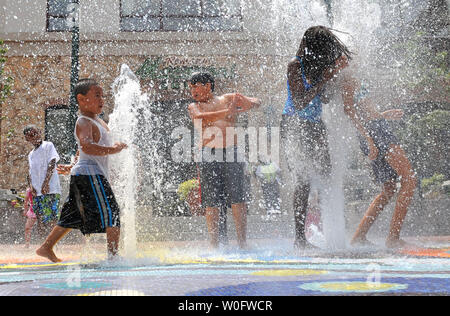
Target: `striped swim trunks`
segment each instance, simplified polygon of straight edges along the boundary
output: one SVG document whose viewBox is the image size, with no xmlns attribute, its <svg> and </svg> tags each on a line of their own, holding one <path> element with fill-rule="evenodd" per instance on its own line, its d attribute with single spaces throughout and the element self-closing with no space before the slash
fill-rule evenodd
<svg viewBox="0 0 450 316">
<path fill-rule="evenodd" d="M 69 195 L 62 209 L 58 226 L 65 228 L 78 229 L 85 235 L 97 233 L 105 233 L 107 227 L 120 227 L 120 210 L 108 180 L 103 175 L 79 175 L 75 176 L 71 175 L 70 190 Z"/>
</svg>

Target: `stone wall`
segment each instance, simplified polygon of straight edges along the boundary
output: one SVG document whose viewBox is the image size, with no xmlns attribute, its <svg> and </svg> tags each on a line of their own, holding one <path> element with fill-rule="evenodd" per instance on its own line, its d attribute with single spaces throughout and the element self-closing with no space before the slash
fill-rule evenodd
<svg viewBox="0 0 450 316">
<path fill-rule="evenodd" d="M 9 57 L 6 67 L 6 71 L 14 80 L 12 95 L 1 106 L 2 119 L 1 124 L 0 165 L 1 171 L 0 188 L 9 188 L 24 189 L 25 178 L 27 166 L 26 156 L 31 149 L 31 145 L 25 142 L 22 131 L 27 124 L 34 124 L 43 129 L 44 125 L 45 105 L 53 100 L 64 97 L 65 91 L 69 91 L 69 81 L 64 79 L 64 75 L 70 68 L 69 59 L 61 57 L 53 58 Z"/>
<path fill-rule="evenodd" d="M 70 89 L 70 58 L 66 57 L 10 57 L 6 66 L 8 74 L 14 78 L 13 93 L 2 106 L 2 114 L 4 118 L 1 122 L 1 133 L 0 158 L 1 170 L 0 187 L 24 190 L 27 165 L 26 156 L 33 147 L 25 142 L 22 131 L 24 126 L 35 123 L 43 132 L 45 125 L 45 109 L 49 106 L 57 104 L 68 104 Z M 118 70 L 109 66 L 115 64 L 105 59 L 102 64 L 93 58 L 88 61 L 81 60 L 83 66 L 80 73 L 80 77 L 91 76 L 94 72 L 105 86 L 109 86 Z"/>
</svg>

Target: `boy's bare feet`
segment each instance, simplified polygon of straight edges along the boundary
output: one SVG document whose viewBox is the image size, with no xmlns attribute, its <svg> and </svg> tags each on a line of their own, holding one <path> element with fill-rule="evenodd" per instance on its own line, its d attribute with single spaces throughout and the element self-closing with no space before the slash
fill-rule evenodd
<svg viewBox="0 0 450 316">
<path fill-rule="evenodd" d="M 56 256 L 52 249 L 45 248 L 44 246 L 43 246 L 36 250 L 36 254 L 49 260 L 54 263 L 62 262 L 62 260 L 56 257 Z"/>
<path fill-rule="evenodd" d="M 248 251 L 249 249 L 248 244 L 245 242 L 242 242 L 238 243 L 239 250 L 244 251 Z"/>
<path fill-rule="evenodd" d="M 408 243 L 401 239 L 387 239 L 386 242 L 386 247 L 391 249 L 395 249 L 412 248 L 417 248 L 417 247 L 413 245 Z"/>
<path fill-rule="evenodd" d="M 351 241 L 351 245 L 354 246 L 375 247 L 375 244 L 371 242 L 364 237 L 365 238 L 355 238 Z"/>
<path fill-rule="evenodd" d="M 319 249 L 319 248 L 313 245 L 307 241 L 305 240 L 295 240 L 294 245 L 295 248 L 299 250 L 312 250 Z"/>
</svg>

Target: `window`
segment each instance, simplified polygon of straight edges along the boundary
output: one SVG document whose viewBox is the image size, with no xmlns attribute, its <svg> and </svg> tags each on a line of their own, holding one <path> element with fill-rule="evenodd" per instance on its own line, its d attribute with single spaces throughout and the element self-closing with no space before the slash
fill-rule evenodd
<svg viewBox="0 0 450 316">
<path fill-rule="evenodd" d="M 240 0 L 132 0 L 121 0 L 121 6 L 120 10 L 121 20 L 121 30 L 126 32 L 163 31 L 242 31 L 242 12 Z"/>
<path fill-rule="evenodd" d="M 69 163 L 71 158 L 71 146 L 70 138 L 74 132 L 69 130 L 69 125 L 67 124 L 69 120 L 69 108 L 65 105 L 60 104 L 47 107 L 45 113 L 45 140 L 52 142 L 55 146 L 60 157 L 60 163 Z"/>
<path fill-rule="evenodd" d="M 47 0 L 47 32 L 58 32 L 71 31 L 71 27 L 70 23 L 72 15 L 74 11 L 75 6 L 79 0 Z"/>
<path fill-rule="evenodd" d="M 143 128 L 140 128 L 133 143 L 137 146 L 139 155 L 139 167 L 143 170 L 153 170 L 153 172 L 138 177 L 139 188 L 137 192 L 138 199 L 142 205 L 150 205 L 154 216 L 185 216 L 190 214 L 189 210 L 185 202 L 181 201 L 177 193 L 178 185 L 183 182 L 197 177 L 198 173 L 194 162 L 178 162 L 173 159 L 172 150 L 175 145 L 179 140 L 172 137 L 173 130 L 166 126 L 180 126 L 187 127 L 191 132 L 191 144 L 194 144 L 194 127 L 186 109 L 192 100 L 180 99 L 179 100 L 159 101 L 151 104 L 150 108 L 153 114 L 158 117 L 159 124 L 155 124 L 151 118 L 146 115 L 139 115 L 139 119 L 138 124 Z M 149 138 L 160 140 L 156 143 L 148 143 Z M 154 159 L 156 152 L 159 157 L 158 159 Z M 158 183 L 157 188 L 152 183 Z"/>
</svg>

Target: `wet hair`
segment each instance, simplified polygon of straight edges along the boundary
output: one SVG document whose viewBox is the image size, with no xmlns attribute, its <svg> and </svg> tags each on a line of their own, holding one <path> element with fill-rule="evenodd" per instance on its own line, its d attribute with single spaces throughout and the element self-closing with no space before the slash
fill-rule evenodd
<svg viewBox="0 0 450 316">
<path fill-rule="evenodd" d="M 74 88 L 74 93 L 75 99 L 79 94 L 86 95 L 93 86 L 98 86 L 98 82 L 96 80 L 89 78 L 85 78 L 87 79 L 80 79 Z"/>
<path fill-rule="evenodd" d="M 209 73 L 205 73 L 197 72 L 192 75 L 189 81 L 192 85 L 194 85 L 198 83 L 205 85 L 208 83 L 212 84 L 211 85 L 211 91 L 214 92 L 215 85 L 215 81 L 214 77 L 210 74 Z"/>
<path fill-rule="evenodd" d="M 314 26 L 307 29 L 303 36 L 297 56 L 302 57 L 306 77 L 311 80 L 313 84 L 321 80 L 321 77 L 325 70 L 332 67 L 337 59 L 344 55 L 350 60 L 352 54 L 349 50 L 329 28 L 324 26 Z"/>
<path fill-rule="evenodd" d="M 23 133 L 25 136 L 33 133 L 38 132 L 40 131 L 38 127 L 35 125 L 28 125 L 23 129 Z"/>
</svg>

